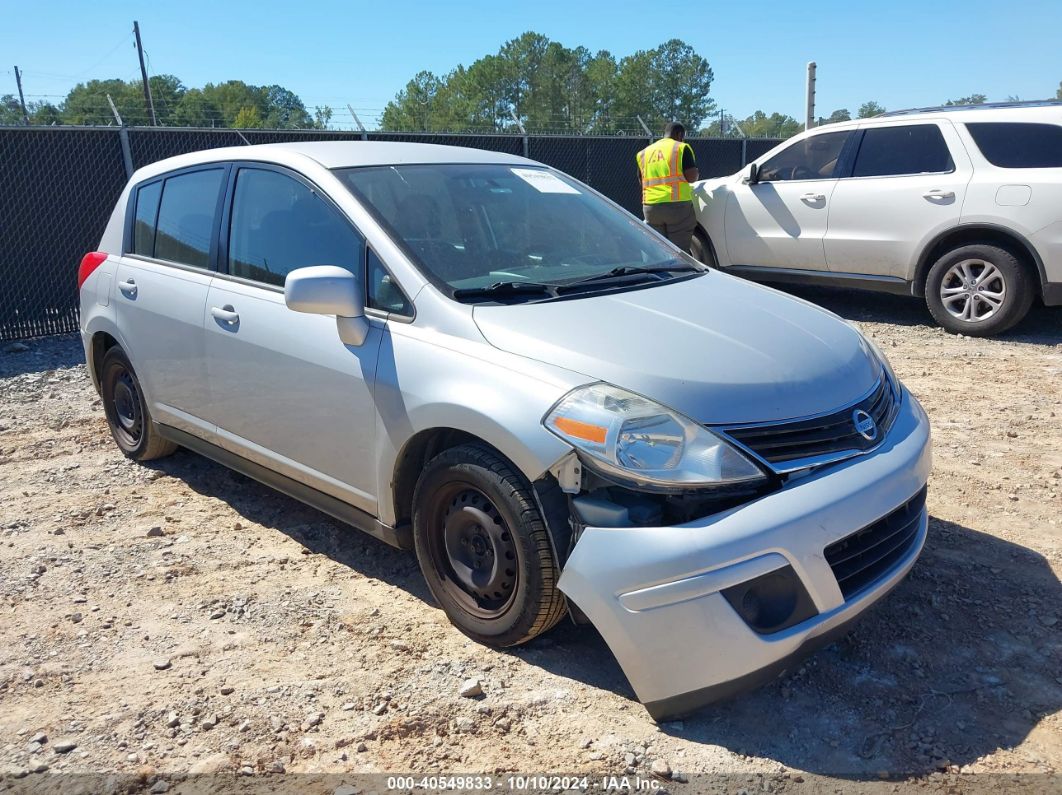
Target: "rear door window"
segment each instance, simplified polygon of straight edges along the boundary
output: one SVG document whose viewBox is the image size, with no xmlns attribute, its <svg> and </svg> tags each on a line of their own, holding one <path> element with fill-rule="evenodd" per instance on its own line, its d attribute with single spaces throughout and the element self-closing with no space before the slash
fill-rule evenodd
<svg viewBox="0 0 1062 795">
<path fill-rule="evenodd" d="M 225 172 L 223 167 L 180 174 L 167 178 L 164 183 L 158 215 L 157 231 L 155 236 L 154 257 L 200 268 L 209 268 L 211 244 L 219 195 Z"/>
<path fill-rule="evenodd" d="M 954 165 L 946 143 L 937 124 L 919 124 L 876 127 L 865 129 L 855 160 L 853 172 L 853 177 L 893 176 L 948 172 L 954 170 Z"/>
<path fill-rule="evenodd" d="M 992 165 L 1003 168 L 1053 168 L 1062 167 L 1062 125 L 1026 123 L 993 123 L 967 123 L 966 128 L 983 155 Z"/>
<path fill-rule="evenodd" d="M 163 181 L 159 181 L 140 187 L 137 192 L 133 231 L 133 253 L 149 257 L 154 256 L 154 249 L 156 222 Z"/>
<path fill-rule="evenodd" d="M 338 211 L 302 182 L 276 171 L 243 167 L 238 173 L 233 200 L 228 249 L 228 271 L 231 275 L 281 287 L 288 273 L 298 268 L 321 265 L 331 265 L 346 268 L 362 280 L 363 241 L 351 225 Z"/>
</svg>

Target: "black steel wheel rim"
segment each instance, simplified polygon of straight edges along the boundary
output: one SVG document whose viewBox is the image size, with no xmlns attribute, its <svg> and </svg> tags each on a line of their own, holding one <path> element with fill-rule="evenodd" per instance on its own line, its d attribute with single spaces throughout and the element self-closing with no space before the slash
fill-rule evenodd
<svg viewBox="0 0 1062 795">
<path fill-rule="evenodd" d="M 432 501 L 429 546 L 432 564 L 448 596 L 470 614 L 481 619 L 495 619 L 505 614 L 513 604 L 517 590 L 519 571 L 516 543 L 512 532 L 496 506 L 483 491 L 466 482 L 454 482 L 439 488 Z"/>
<path fill-rule="evenodd" d="M 131 372 L 122 366 L 115 374 L 112 387 L 112 398 L 111 402 L 114 415 L 114 426 L 116 431 L 129 446 L 136 446 L 140 441 L 143 429 L 143 416 L 140 397 L 137 383 Z"/>
</svg>

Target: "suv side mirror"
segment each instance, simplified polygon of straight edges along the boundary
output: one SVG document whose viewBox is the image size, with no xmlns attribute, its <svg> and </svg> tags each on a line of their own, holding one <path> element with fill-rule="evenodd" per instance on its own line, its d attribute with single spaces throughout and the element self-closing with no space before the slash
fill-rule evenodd
<svg viewBox="0 0 1062 795">
<path fill-rule="evenodd" d="M 354 275 L 345 269 L 334 266 L 312 266 L 297 269 L 287 274 L 284 287 L 285 301 L 288 308 L 294 311 L 313 314 L 335 315 L 340 339 L 347 345 L 360 346 L 365 340 L 370 326 L 364 316 L 364 298 L 362 290 Z"/>
<path fill-rule="evenodd" d="M 759 183 L 759 173 L 756 163 L 750 163 L 742 170 L 742 182 L 750 185 Z"/>
</svg>

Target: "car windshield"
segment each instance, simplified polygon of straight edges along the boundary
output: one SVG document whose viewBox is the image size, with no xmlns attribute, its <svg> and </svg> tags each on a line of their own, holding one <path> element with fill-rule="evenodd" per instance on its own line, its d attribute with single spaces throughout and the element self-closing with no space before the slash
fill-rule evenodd
<svg viewBox="0 0 1062 795">
<path fill-rule="evenodd" d="M 374 214 L 431 280 L 461 301 L 517 301 L 548 300 L 562 293 L 575 294 L 696 276 L 704 269 L 690 257 L 682 255 L 641 222 L 575 182 L 547 169 L 496 164 L 423 164 L 339 169 L 335 172 L 355 196 Z"/>
</svg>

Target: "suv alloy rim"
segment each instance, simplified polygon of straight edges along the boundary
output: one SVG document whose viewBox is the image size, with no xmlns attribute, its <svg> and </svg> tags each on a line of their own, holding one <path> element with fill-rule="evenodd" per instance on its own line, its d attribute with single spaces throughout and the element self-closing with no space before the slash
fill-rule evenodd
<svg viewBox="0 0 1062 795">
<path fill-rule="evenodd" d="M 1007 297 L 1007 285 L 1002 273 L 993 263 L 980 259 L 967 259 L 951 266 L 944 275 L 939 291 L 941 301 L 946 311 L 955 318 L 970 323 L 981 322 L 994 316 L 1002 309 Z"/>
</svg>

